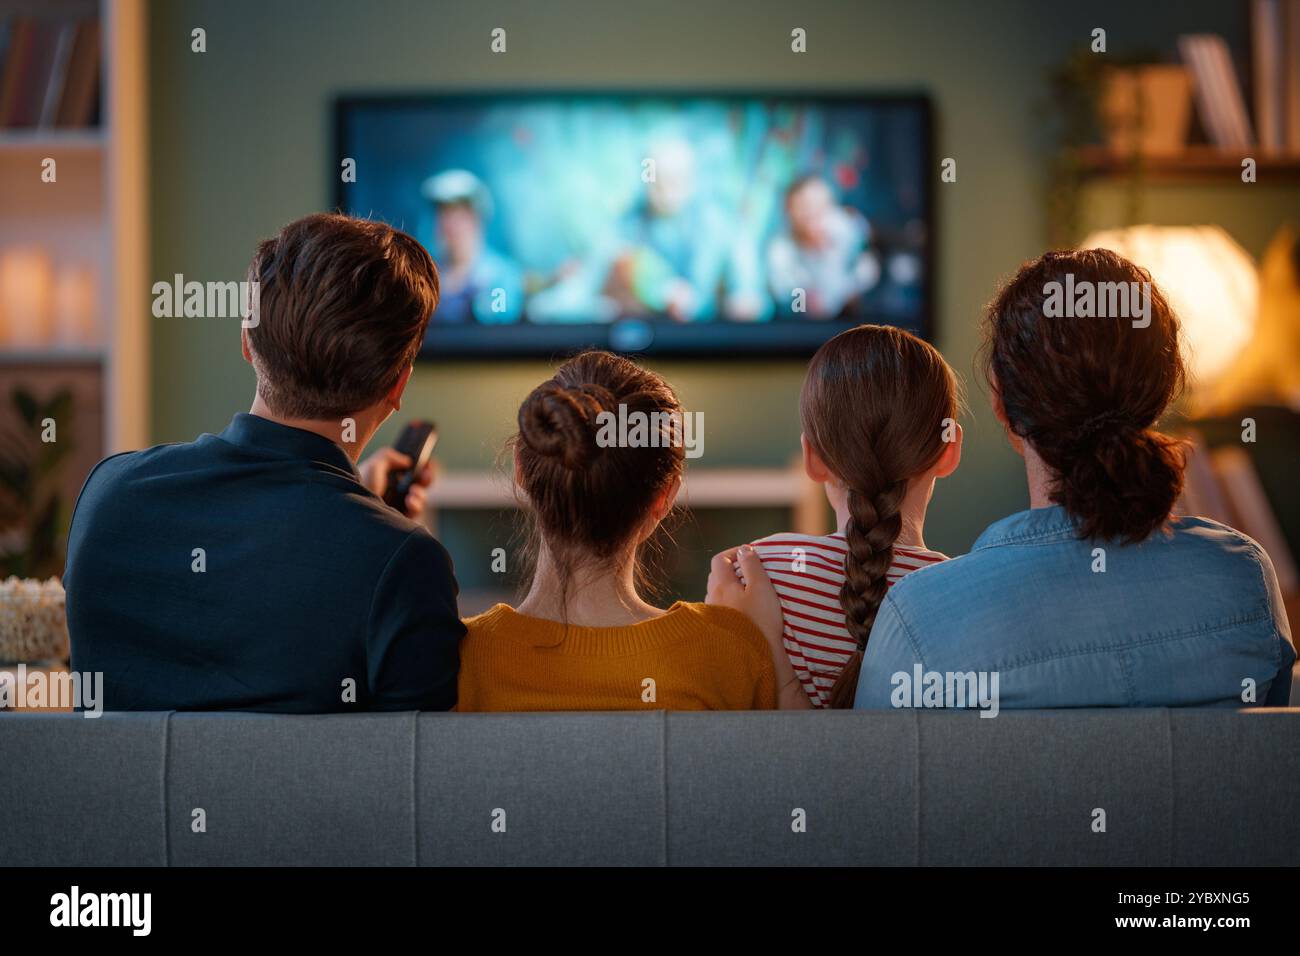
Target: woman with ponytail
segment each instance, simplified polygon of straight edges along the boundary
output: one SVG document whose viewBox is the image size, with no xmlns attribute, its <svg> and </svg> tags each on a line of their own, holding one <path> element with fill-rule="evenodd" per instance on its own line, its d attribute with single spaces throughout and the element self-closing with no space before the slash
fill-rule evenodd
<svg viewBox="0 0 1300 956">
<path fill-rule="evenodd" d="M 858 708 L 912 706 L 1055 707 L 1287 704 L 1295 653 L 1273 566 L 1256 541 L 1212 520 L 1173 515 L 1183 482 L 1184 449 L 1154 428 L 1185 384 L 1177 316 L 1145 271 L 1106 249 L 1052 252 L 1024 265 L 987 308 L 984 351 L 993 409 L 1026 469 L 1030 508 L 990 525 L 968 553 L 900 583 L 880 605 L 862 665 L 856 699 Z M 913 686 L 919 668 L 927 684 L 944 688 L 930 696 Z M 977 701 L 967 692 L 972 676 L 982 690 Z"/>
<path fill-rule="evenodd" d="M 956 421 L 959 399 L 956 377 L 936 349 L 911 334 L 892 327 L 863 325 L 835 336 L 821 347 L 810 363 L 800 397 L 804 465 L 809 478 L 823 485 L 840 530 L 825 536 L 782 533 L 759 540 L 753 546 L 778 593 L 784 614 L 783 648 L 773 651 L 782 708 L 847 708 L 853 705 L 859 668 L 878 609 L 889 587 L 907 573 L 945 560 L 945 555 L 927 549 L 922 535 L 926 512 L 936 479 L 952 474 L 960 460 L 962 431 Z M 726 575 L 713 574 L 710 589 Z"/>
</svg>

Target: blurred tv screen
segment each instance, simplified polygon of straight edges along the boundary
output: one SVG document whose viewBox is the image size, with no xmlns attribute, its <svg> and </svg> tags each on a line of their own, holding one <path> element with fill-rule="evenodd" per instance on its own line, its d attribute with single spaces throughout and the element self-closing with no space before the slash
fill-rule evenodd
<svg viewBox="0 0 1300 956">
<path fill-rule="evenodd" d="M 442 298 L 429 326 L 423 356 L 558 354 L 586 347 L 674 354 L 807 353 L 837 331 L 865 322 L 893 324 L 928 337 L 932 267 L 930 122 L 928 101 L 918 97 L 550 93 L 408 97 L 344 97 L 337 103 L 338 156 L 356 162 L 331 171 L 340 183 L 336 206 L 345 212 L 384 220 L 417 236 L 439 264 Z"/>
</svg>

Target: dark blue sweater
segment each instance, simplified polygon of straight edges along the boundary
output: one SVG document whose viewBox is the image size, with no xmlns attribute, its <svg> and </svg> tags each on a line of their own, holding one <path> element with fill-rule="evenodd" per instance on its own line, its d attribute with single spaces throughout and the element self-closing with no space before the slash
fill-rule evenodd
<svg viewBox="0 0 1300 956">
<path fill-rule="evenodd" d="M 113 456 L 97 465 L 81 492 L 70 532 L 65 582 L 74 671 L 103 671 L 105 707 L 111 710 L 247 710 L 288 713 L 448 709 L 455 704 L 459 646 L 464 630 L 457 613 L 457 589 L 448 552 L 423 528 L 397 513 L 366 488 L 342 448 L 322 436 L 240 413 L 220 435 Z"/>
</svg>

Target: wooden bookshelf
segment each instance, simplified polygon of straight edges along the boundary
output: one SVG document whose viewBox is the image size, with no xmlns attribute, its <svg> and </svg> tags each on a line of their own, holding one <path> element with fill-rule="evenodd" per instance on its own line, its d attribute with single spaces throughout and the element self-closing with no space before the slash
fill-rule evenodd
<svg viewBox="0 0 1300 956">
<path fill-rule="evenodd" d="M 51 151 L 102 151 L 106 144 L 105 131 L 100 127 L 81 129 L 0 129 L 0 153 L 48 155 Z"/>
<path fill-rule="evenodd" d="M 99 15 L 101 31 L 100 127 L 0 128 L 0 251 L 15 248 L 37 249 L 47 255 L 55 269 L 70 265 L 88 270 L 94 281 L 94 334 L 84 341 L 60 341 L 58 337 L 0 341 L 0 399 L 6 402 L 9 385 L 37 380 L 71 365 L 102 367 L 101 407 L 92 417 L 102 421 L 102 453 L 147 446 L 149 439 L 148 275 L 146 12 L 144 0 L 52 0 L 30 6 L 19 4 L 8 11 Z M 57 160 L 58 180 L 53 184 L 40 181 L 41 163 L 47 157 Z"/>
</svg>

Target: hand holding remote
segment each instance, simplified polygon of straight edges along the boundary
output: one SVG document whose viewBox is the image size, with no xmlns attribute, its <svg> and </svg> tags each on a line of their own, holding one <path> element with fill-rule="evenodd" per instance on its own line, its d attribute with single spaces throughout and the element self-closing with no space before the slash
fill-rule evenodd
<svg viewBox="0 0 1300 956">
<path fill-rule="evenodd" d="M 430 462 L 432 451 L 437 439 L 436 426 L 431 422 L 413 421 L 404 428 L 393 448 L 380 449 L 360 464 L 363 483 L 382 498 L 388 504 L 409 517 L 418 519 L 424 511 L 427 489 L 433 482 L 433 470 Z"/>
</svg>

